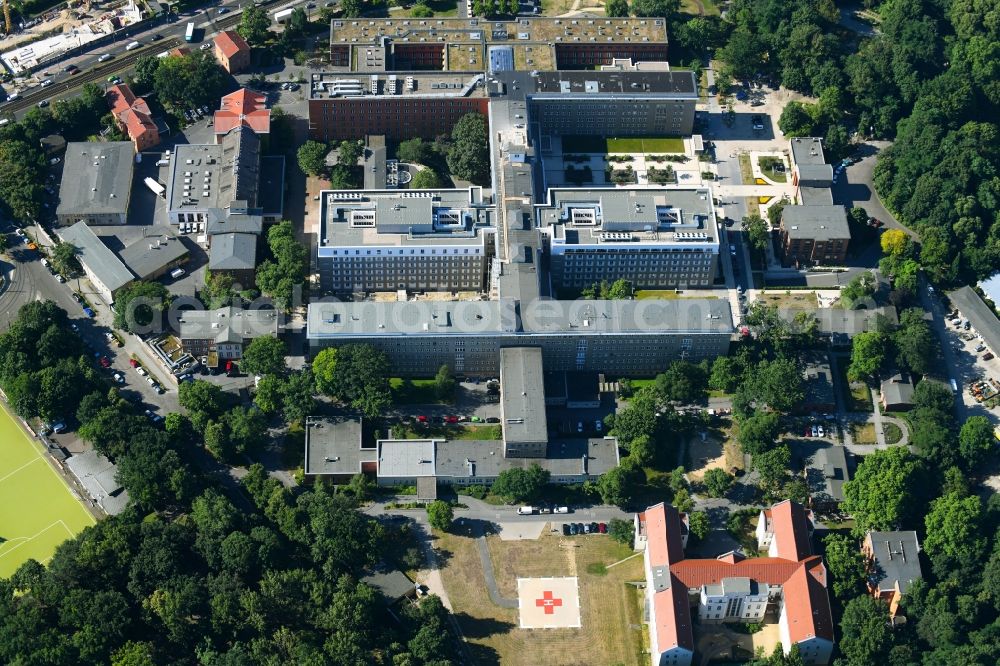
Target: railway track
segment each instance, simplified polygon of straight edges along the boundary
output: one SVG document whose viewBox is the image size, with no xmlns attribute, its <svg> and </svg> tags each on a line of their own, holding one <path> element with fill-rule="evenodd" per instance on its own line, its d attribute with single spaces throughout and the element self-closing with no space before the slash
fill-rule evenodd
<svg viewBox="0 0 1000 666">
<path fill-rule="evenodd" d="M 165 37 L 160 41 L 146 44 L 139 48 L 125 53 L 103 63 L 98 63 L 67 80 L 45 87 L 36 87 L 20 95 L 17 100 L 0 105 L 0 114 L 4 115 L 21 113 L 43 100 L 72 96 L 88 83 L 104 83 L 109 76 L 116 75 L 120 76 L 130 71 L 138 60 L 144 56 L 157 54 L 185 44 L 182 37 Z M 209 25 L 215 32 L 230 29 L 241 21 L 241 12 L 234 11 L 213 21 Z M 259 3 L 260 7 L 265 8 L 278 3 L 279 0 L 269 0 Z M 184 23 L 178 20 L 177 24 Z"/>
</svg>

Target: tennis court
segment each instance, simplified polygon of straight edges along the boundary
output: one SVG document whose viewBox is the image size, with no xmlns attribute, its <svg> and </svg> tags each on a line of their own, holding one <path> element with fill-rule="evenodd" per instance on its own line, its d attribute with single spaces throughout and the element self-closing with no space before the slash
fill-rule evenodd
<svg viewBox="0 0 1000 666">
<path fill-rule="evenodd" d="M 32 441 L 4 408 L 0 407 L 0 577 L 8 577 L 25 561 L 32 558 L 44 563 L 52 556 L 57 546 L 95 522 L 93 517 L 74 495 L 60 476 L 53 470 L 37 445 Z"/>
</svg>

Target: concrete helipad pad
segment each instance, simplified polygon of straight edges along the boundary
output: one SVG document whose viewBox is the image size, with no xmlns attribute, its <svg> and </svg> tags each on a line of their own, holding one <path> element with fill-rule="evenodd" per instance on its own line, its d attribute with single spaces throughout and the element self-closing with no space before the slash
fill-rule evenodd
<svg viewBox="0 0 1000 666">
<path fill-rule="evenodd" d="M 581 628 L 578 582 L 576 577 L 564 577 L 562 578 L 521 578 L 517 579 L 520 625 L 522 629 L 570 628 Z"/>
</svg>

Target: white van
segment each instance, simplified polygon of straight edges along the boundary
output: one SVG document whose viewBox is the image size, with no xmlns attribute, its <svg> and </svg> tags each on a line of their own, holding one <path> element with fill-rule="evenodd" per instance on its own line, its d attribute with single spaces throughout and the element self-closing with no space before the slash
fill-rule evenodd
<svg viewBox="0 0 1000 666">
<path fill-rule="evenodd" d="M 535 508 L 530 506 L 521 506 L 523 507 L 518 507 L 517 512 L 518 515 L 531 515 L 536 512 Z"/>
<path fill-rule="evenodd" d="M 171 278 L 176 279 L 181 277 L 186 274 L 186 271 L 182 268 L 179 267 L 172 270 L 170 274 Z"/>
<path fill-rule="evenodd" d="M 134 41 L 129 43 L 126 47 L 126 51 L 130 51 L 138 48 L 141 46 L 140 42 L 136 41 Z"/>
<path fill-rule="evenodd" d="M 109 60 L 113 57 L 112 54 L 103 54 L 98 57 L 98 62 L 105 62 Z"/>
</svg>

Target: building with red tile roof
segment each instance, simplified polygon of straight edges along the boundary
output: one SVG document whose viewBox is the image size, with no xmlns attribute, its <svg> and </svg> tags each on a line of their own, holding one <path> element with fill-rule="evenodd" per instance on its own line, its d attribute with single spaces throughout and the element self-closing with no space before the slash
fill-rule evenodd
<svg viewBox="0 0 1000 666">
<path fill-rule="evenodd" d="M 258 135 L 269 134 L 271 111 L 266 106 L 267 96 L 249 90 L 244 87 L 237 91 L 224 96 L 221 101 L 220 108 L 214 115 L 214 130 L 217 143 L 234 128 L 243 126 L 248 128 Z"/>
<path fill-rule="evenodd" d="M 226 71 L 234 75 L 242 72 L 250 66 L 250 48 L 244 39 L 235 31 L 230 30 L 219 33 L 214 39 L 214 53 L 217 60 Z"/>
<path fill-rule="evenodd" d="M 110 87 L 106 94 L 106 99 L 116 120 L 116 125 L 128 135 L 136 152 L 146 150 L 157 145 L 160 141 L 159 133 L 156 125 L 151 116 L 150 108 L 143 98 L 135 96 L 127 84 L 119 84 Z"/>
<path fill-rule="evenodd" d="M 698 621 L 703 624 L 727 622 L 761 622 L 769 611 L 777 611 L 779 634 L 784 652 L 788 654 L 795 645 L 806 664 L 827 664 L 831 658 L 833 647 L 833 623 L 827 590 L 827 574 L 822 558 L 811 553 L 810 539 L 811 521 L 809 512 L 796 503 L 787 500 L 762 511 L 757 530 L 758 545 L 768 556 L 749 559 L 737 552 L 730 552 L 713 559 L 685 559 L 683 550 L 686 540 L 683 527 L 686 517 L 670 505 L 658 504 L 635 516 L 636 548 L 643 551 L 646 575 L 646 605 L 649 619 L 652 662 L 653 666 L 688 666 L 694 659 L 693 608 L 697 608 Z"/>
</svg>

